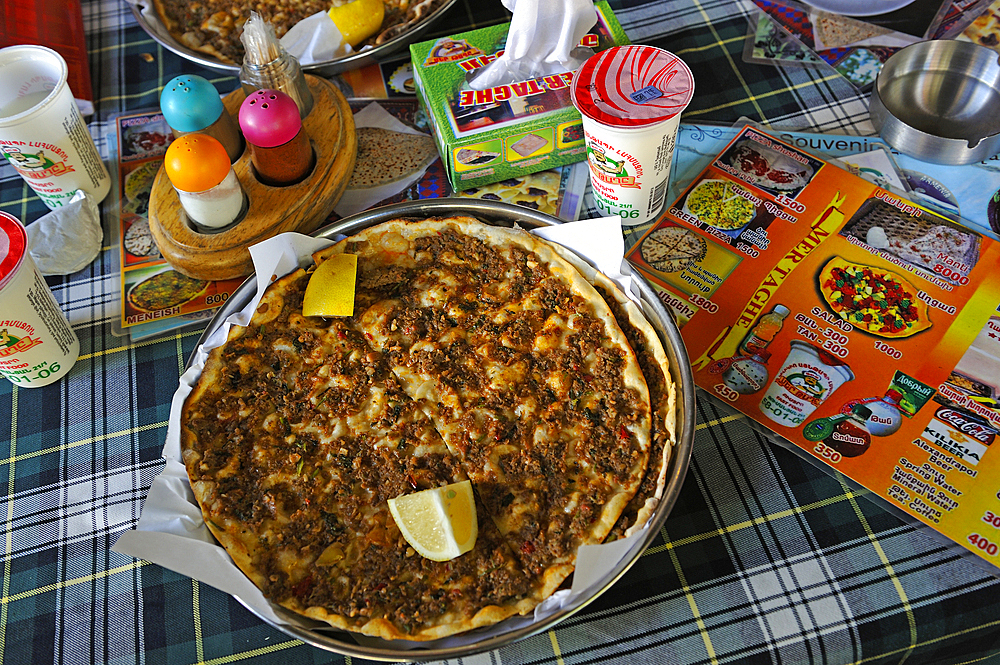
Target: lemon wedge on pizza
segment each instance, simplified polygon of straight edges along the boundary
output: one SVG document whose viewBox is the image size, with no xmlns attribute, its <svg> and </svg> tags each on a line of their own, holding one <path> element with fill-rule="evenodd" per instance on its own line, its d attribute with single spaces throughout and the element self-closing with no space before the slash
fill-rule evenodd
<svg viewBox="0 0 1000 665">
<path fill-rule="evenodd" d="M 318 265 L 304 291 L 302 311 L 304 316 L 349 316 L 353 314 L 357 267 L 357 256 L 352 254 L 334 254 Z"/>
<path fill-rule="evenodd" d="M 335 3 L 328 12 L 330 17 L 341 33 L 345 42 L 354 47 L 378 31 L 382 24 L 384 17 L 384 7 L 383 0 L 352 0 L 348 2 Z"/>
<path fill-rule="evenodd" d="M 393 518 L 405 539 L 421 556 L 434 561 L 449 561 L 472 549 L 478 534 L 478 528 L 475 502 L 470 480 L 460 482 L 401 496 L 388 500 L 388 505 Z"/>
</svg>

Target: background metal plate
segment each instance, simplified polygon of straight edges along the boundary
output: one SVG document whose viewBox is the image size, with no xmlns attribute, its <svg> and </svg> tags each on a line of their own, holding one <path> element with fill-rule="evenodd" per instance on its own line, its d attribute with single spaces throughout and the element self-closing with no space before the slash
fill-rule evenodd
<svg viewBox="0 0 1000 665">
<path fill-rule="evenodd" d="M 330 76 L 340 72 L 362 67 L 387 58 L 404 50 L 409 44 L 418 40 L 458 0 L 445 0 L 440 6 L 409 29 L 377 46 L 330 60 L 302 66 L 303 71 L 322 76 Z M 240 65 L 225 63 L 207 54 L 193 50 L 180 43 L 169 34 L 152 7 L 146 14 L 137 4 L 129 3 L 130 8 L 136 20 L 152 39 L 168 50 L 199 65 L 238 76 Z"/>
<path fill-rule="evenodd" d="M 625 574 L 655 539 L 676 501 L 686 475 L 692 451 L 696 423 L 695 386 L 688 356 L 680 333 L 672 317 L 644 279 L 636 275 L 645 314 L 660 338 L 670 362 L 670 372 L 677 391 L 677 438 L 669 464 L 664 494 L 652 517 L 643 541 L 630 557 L 622 560 L 603 578 L 567 606 L 543 620 L 460 646 L 408 649 L 394 648 L 391 642 L 362 637 L 358 643 L 349 632 L 335 630 L 317 620 L 314 628 L 306 629 L 269 622 L 274 627 L 313 646 L 349 656 L 383 661 L 452 659 L 495 649 L 547 630 L 587 606 Z M 509 227 L 516 225 L 529 229 L 561 223 L 557 218 L 519 206 L 492 201 L 444 198 L 400 203 L 363 212 L 322 228 L 313 235 L 327 239 L 353 234 L 371 226 L 400 217 L 424 218 L 436 216 L 469 215 L 491 224 Z M 198 346 L 230 315 L 242 309 L 257 291 L 256 276 L 251 275 L 233 294 L 211 321 L 199 340 Z M 273 606 L 277 614 L 306 620 L 278 606 Z M 499 624 L 512 623 L 516 617 Z"/>
</svg>

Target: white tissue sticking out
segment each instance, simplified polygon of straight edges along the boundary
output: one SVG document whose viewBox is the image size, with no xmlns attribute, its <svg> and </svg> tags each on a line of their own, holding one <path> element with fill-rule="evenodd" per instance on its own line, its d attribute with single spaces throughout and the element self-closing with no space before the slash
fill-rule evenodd
<svg viewBox="0 0 1000 665">
<path fill-rule="evenodd" d="M 352 47 L 343 40 L 342 34 L 326 11 L 321 11 L 295 24 L 279 41 L 289 54 L 296 58 L 302 66 L 323 62 L 352 53 Z"/>
<path fill-rule="evenodd" d="M 889 247 L 887 235 L 882 227 L 876 226 L 872 226 L 868 231 L 866 235 L 866 243 L 870 246 L 877 249 L 884 249 Z"/>
<path fill-rule="evenodd" d="M 94 260 L 101 248 L 103 237 L 97 202 L 82 190 L 77 190 L 67 204 L 48 213 L 26 227 L 29 253 L 42 275 L 67 275 L 81 270 Z"/>
<path fill-rule="evenodd" d="M 503 5 L 513 13 L 504 53 L 492 63 L 481 69 L 468 84 L 474 89 L 481 90 L 491 87 L 578 69 L 592 53 L 588 48 L 577 48 L 581 39 L 598 22 L 593 0 L 502 0 Z"/>
</svg>

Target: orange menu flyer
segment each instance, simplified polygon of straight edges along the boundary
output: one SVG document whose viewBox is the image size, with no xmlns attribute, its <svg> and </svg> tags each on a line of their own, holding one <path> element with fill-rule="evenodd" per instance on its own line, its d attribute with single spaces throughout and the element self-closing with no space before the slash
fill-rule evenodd
<svg viewBox="0 0 1000 665">
<path fill-rule="evenodd" d="M 676 316 L 691 359 L 696 383 L 808 455 L 852 479 L 902 511 L 930 525 L 994 565 L 1000 565 L 1000 452 L 989 452 L 1000 430 L 1000 277 L 992 268 L 1000 259 L 999 243 L 750 126 L 743 128 L 627 253 L 629 263 L 649 280 Z"/>
</svg>

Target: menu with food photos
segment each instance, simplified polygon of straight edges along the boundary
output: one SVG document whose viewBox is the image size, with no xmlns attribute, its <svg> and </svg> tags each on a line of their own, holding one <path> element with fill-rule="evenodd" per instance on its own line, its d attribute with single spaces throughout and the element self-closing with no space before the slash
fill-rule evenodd
<svg viewBox="0 0 1000 665">
<path fill-rule="evenodd" d="M 209 281 L 191 278 L 172 268 L 161 255 L 149 228 L 148 211 L 150 192 L 168 147 L 173 138 L 171 130 L 159 111 L 118 116 L 115 120 L 115 133 L 111 140 L 117 147 L 116 169 L 118 185 L 111 203 L 117 222 L 112 231 L 118 241 L 121 282 L 121 330 L 135 340 L 161 334 L 183 327 L 204 323 L 241 283 L 243 279 Z"/>
<path fill-rule="evenodd" d="M 1000 259 L 1000 243 L 750 125 L 741 129 L 629 250 L 626 259 L 649 280 L 680 324 L 698 386 L 742 412 L 801 453 L 855 481 L 905 513 L 932 526 L 993 565 L 1000 565 L 1000 502 L 995 481 L 1000 478 L 1000 451 L 990 452 L 1000 428 L 1000 277 L 993 268 Z"/>
</svg>

